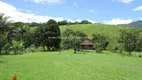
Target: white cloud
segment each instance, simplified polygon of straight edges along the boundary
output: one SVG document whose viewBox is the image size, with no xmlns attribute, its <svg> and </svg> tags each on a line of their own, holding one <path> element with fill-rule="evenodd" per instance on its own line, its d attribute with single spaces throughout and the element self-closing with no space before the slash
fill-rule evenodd
<svg viewBox="0 0 142 80">
<path fill-rule="evenodd" d="M 96 13 L 95 10 L 91 9 L 89 10 L 88 11 L 95 14 Z"/>
<path fill-rule="evenodd" d="M 26 12 L 31 13 L 33 12 L 30 10 L 26 10 Z"/>
<path fill-rule="evenodd" d="M 16 10 L 23 12 L 32 13 L 32 11 L 27 9 L 28 10 L 18 9 Z"/>
<path fill-rule="evenodd" d="M 128 24 L 132 22 L 132 19 L 128 19 L 126 20 L 117 18 L 115 19 L 110 20 L 106 21 L 102 21 L 106 24 L 111 24 L 115 25 L 120 24 Z"/>
<path fill-rule="evenodd" d="M 142 20 L 142 17 L 139 17 L 138 20 Z"/>
<path fill-rule="evenodd" d="M 45 22 L 49 20 L 50 19 L 56 19 L 54 20 L 59 21 L 64 20 L 64 18 L 60 17 L 55 17 L 45 16 L 37 15 L 32 13 L 28 13 L 20 12 L 22 11 L 13 6 L 4 2 L 0 1 L 0 13 L 4 13 L 6 16 L 10 16 L 12 20 L 16 21 L 29 22 Z"/>
<path fill-rule="evenodd" d="M 134 11 L 142 11 L 142 6 L 139 6 L 133 9 L 131 10 Z"/>
<path fill-rule="evenodd" d="M 121 2 L 127 4 L 135 0 L 113 0 L 111 1 Z"/>
<path fill-rule="evenodd" d="M 63 1 L 61 0 L 25 0 L 26 2 L 31 1 L 32 2 L 44 4 L 49 3 L 61 3 Z"/>
<path fill-rule="evenodd" d="M 80 6 L 78 4 L 74 2 L 73 5 L 77 7 L 78 6 Z"/>
<path fill-rule="evenodd" d="M 74 20 L 68 19 L 66 19 L 70 22 L 70 21 L 73 22 L 77 22 L 75 21 L 80 22 L 83 20 L 79 19 Z M 88 20 L 89 22 L 96 23 L 96 21 L 88 19 L 84 19 L 84 20 Z"/>
<path fill-rule="evenodd" d="M 129 3 L 133 1 L 134 0 L 119 0 L 124 3 Z"/>
<path fill-rule="evenodd" d="M 78 19 L 74 21 L 80 22 L 83 20 L 80 19 Z"/>
<path fill-rule="evenodd" d="M 16 23 L 17 21 L 26 22 L 45 22 L 49 20 L 49 19 L 53 19 L 57 21 L 67 20 L 73 22 L 78 21 L 79 22 L 83 21 L 80 19 L 74 20 L 61 17 L 52 17 L 47 15 L 45 16 L 37 15 L 33 13 L 29 10 L 25 10 L 25 11 L 21 9 L 17 9 L 17 8 L 11 5 L 4 2 L 0 1 L 0 13 L 4 13 L 6 16 L 10 16 L 12 21 L 13 19 Z M 97 22 L 92 20 L 86 19 L 87 20 L 93 23 L 95 23 Z"/>
</svg>

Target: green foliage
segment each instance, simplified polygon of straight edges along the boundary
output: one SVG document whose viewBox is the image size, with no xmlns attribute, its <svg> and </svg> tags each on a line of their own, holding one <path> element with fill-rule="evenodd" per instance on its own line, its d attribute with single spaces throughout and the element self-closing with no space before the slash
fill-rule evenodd
<svg viewBox="0 0 142 80">
<path fill-rule="evenodd" d="M 58 25 L 68 25 L 68 21 L 66 20 L 62 20 L 64 21 L 60 21 L 59 20 Z"/>
<path fill-rule="evenodd" d="M 10 52 L 12 48 L 12 44 L 10 43 L 6 43 L 3 48 L 4 54 L 9 54 L 9 52 Z"/>
<path fill-rule="evenodd" d="M 104 49 L 103 48 L 103 44 L 99 42 L 96 42 L 96 44 L 95 48 L 97 53 L 101 53 Z"/>
<path fill-rule="evenodd" d="M 25 25 L 24 24 L 23 22 L 16 22 L 11 24 L 13 25 L 13 26 L 17 28 L 21 28 Z"/>
<path fill-rule="evenodd" d="M 80 44 L 81 40 L 82 41 L 87 37 L 86 34 L 80 31 L 74 31 L 70 29 L 68 29 L 62 33 L 62 48 L 65 49 L 70 49 L 77 48 L 77 50 L 79 50 Z"/>
<path fill-rule="evenodd" d="M 49 47 L 49 51 L 53 51 L 54 49 L 54 47 Z"/>
<path fill-rule="evenodd" d="M 98 53 L 100 53 L 104 50 L 105 50 L 108 45 L 109 42 L 108 41 L 106 36 L 99 34 L 92 34 L 92 40 L 95 44 L 95 48 Z"/>
<path fill-rule="evenodd" d="M 47 48 L 51 47 L 55 47 L 53 48 L 56 49 L 60 47 L 60 30 L 58 25 L 56 21 L 51 19 L 51 20 L 48 21 L 44 26 L 38 27 L 38 28 L 35 33 L 36 40 L 36 44 L 34 45 L 43 46 L 43 47 L 46 46 Z M 47 49 L 49 50 L 51 49 L 49 49 Z"/>
<path fill-rule="evenodd" d="M 111 51 L 116 53 L 120 47 L 118 41 L 118 39 L 116 38 L 112 38 L 114 39 L 109 39 L 109 43 L 107 47 L 107 50 Z"/>
<path fill-rule="evenodd" d="M 79 23 L 82 24 L 90 24 L 92 23 L 87 20 L 83 20 Z"/>
<path fill-rule="evenodd" d="M 26 30 L 27 31 L 23 34 L 23 38 L 24 46 L 26 48 L 30 47 L 32 44 L 35 44 L 35 32 L 29 31 L 31 30 Z"/>
<path fill-rule="evenodd" d="M 8 21 L 9 17 L 3 15 L 5 14 L 1 13 L 0 14 L 0 35 L 3 34 L 7 31 L 8 31 L 8 29 L 10 21 Z"/>
<path fill-rule="evenodd" d="M 16 55 L 22 53 L 23 49 L 24 51 L 23 41 L 21 40 L 22 41 L 18 41 L 12 40 L 12 48 L 14 51 L 14 52 Z"/>
<path fill-rule="evenodd" d="M 39 47 L 34 46 L 36 45 L 31 45 L 31 46 L 25 49 L 24 52 L 27 53 L 40 52 L 44 52 L 45 50 L 46 49 L 41 46 Z"/>
<path fill-rule="evenodd" d="M 124 49 L 125 51 L 129 52 L 129 55 L 131 55 L 131 52 L 136 50 L 137 49 L 138 49 L 139 44 L 139 40 L 141 36 L 141 31 L 136 29 L 132 29 L 130 30 L 123 30 L 119 31 L 121 32 L 119 41 L 122 45 L 123 43 Z M 141 44 L 141 41 L 140 42 Z"/>
<path fill-rule="evenodd" d="M 118 46 L 121 53 L 123 50 L 127 51 L 131 53 L 133 51 L 141 52 L 142 48 L 141 43 L 142 45 L 142 41 L 141 36 L 142 34 L 140 30 L 136 29 L 131 30 L 131 28 L 125 27 L 121 27 L 113 25 L 95 24 L 90 24 L 92 23 L 86 20 L 81 21 L 81 23 L 78 22 L 72 23 L 65 20 L 58 22 L 58 23 L 54 20 L 50 20 L 46 23 L 35 23 L 37 22 L 29 23 L 17 22 L 11 23 L 8 21 L 9 17 L 5 17 L 4 14 L 0 14 L 0 53 L 1 55 L 3 51 L 4 53 L 2 54 L 8 53 L 11 49 L 12 51 L 11 46 L 13 46 L 14 40 L 18 44 L 21 40 L 24 47 L 24 48 L 28 48 L 32 45 L 35 45 L 35 48 L 32 49 L 37 49 L 38 47 L 42 47 L 44 51 L 47 50 L 55 50 L 60 49 L 60 46 L 61 45 L 63 49 L 70 49 L 74 48 L 74 50 L 79 50 L 80 44 L 80 42 L 86 39 L 86 37 L 91 38 L 93 33 L 94 34 L 93 39 L 95 40 L 93 40 L 96 44 L 96 49 L 100 52 L 103 50 L 107 49 L 111 51 L 116 52 L 116 48 L 117 50 Z M 60 45 L 61 38 L 60 39 L 61 34 L 62 32 L 62 43 Z M 120 38 L 119 43 L 117 43 L 117 40 L 116 40 L 119 36 Z M 105 34 L 106 36 L 99 35 L 95 35 L 98 34 Z M 60 28 L 59 28 L 58 24 L 61 25 L 66 25 L 64 26 L 60 26 Z M 76 24 L 70 26 L 66 24 Z M 108 43 L 108 41 L 109 42 L 109 46 Z M 16 49 L 14 48 L 13 48 L 14 50 Z M 107 38 L 109 37 L 110 39 Z M 37 50 L 32 50 L 35 51 Z M 61 32 L 60 31 L 61 28 Z"/>
<path fill-rule="evenodd" d="M 138 41 L 137 39 L 136 47 L 135 51 L 141 52 L 142 50 L 142 33 L 140 37 L 139 35 Z"/>
<path fill-rule="evenodd" d="M 68 29 L 62 33 L 62 42 L 61 42 L 63 50 L 64 49 L 69 49 L 74 47 L 73 42 L 73 38 L 75 34 L 73 30 Z"/>
<path fill-rule="evenodd" d="M 9 25 L 10 21 L 8 21 L 9 17 L 3 15 L 5 14 L 1 13 L 0 14 L 0 54 L 2 54 L 2 50 L 4 46 L 6 43 L 7 39 L 6 39 L 8 28 L 9 30 Z"/>
<path fill-rule="evenodd" d="M 3 48 L 7 41 L 7 39 L 5 35 L 0 35 L 0 56 L 2 53 Z"/>
</svg>

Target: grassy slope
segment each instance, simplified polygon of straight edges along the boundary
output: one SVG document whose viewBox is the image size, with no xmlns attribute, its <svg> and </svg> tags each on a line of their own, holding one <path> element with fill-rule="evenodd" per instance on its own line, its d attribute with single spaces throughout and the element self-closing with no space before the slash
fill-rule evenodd
<svg viewBox="0 0 142 80">
<path fill-rule="evenodd" d="M 77 25 L 73 25 L 67 26 L 69 25 L 64 26 L 60 26 L 61 32 L 65 31 L 67 29 L 80 30 L 84 32 L 85 32 L 90 38 L 92 34 L 95 33 L 99 33 L 107 35 L 111 37 L 118 37 L 119 35 L 119 30 L 124 29 L 130 29 L 127 27 L 123 27 L 110 25 L 98 24 L 75 24 Z"/>
<path fill-rule="evenodd" d="M 48 53 L 42 53 L 26 54 L 14 56 L 10 55 L 6 56 L 0 56 L 0 80 L 12 80 L 13 75 L 17 75 L 18 80 L 142 80 L 142 65 L 141 63 L 142 59 L 133 57 L 125 57 L 123 58 L 117 54 L 95 54 L 95 52 L 88 52 L 85 54 L 78 54 L 74 55 L 73 52 L 74 51 L 64 51 L 59 54 L 59 52 Z"/>
</svg>

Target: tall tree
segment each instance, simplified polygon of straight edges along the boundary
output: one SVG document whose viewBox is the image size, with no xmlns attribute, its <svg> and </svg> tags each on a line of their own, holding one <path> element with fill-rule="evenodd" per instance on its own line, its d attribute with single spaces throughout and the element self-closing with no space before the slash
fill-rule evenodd
<svg viewBox="0 0 142 80">
<path fill-rule="evenodd" d="M 60 40 L 61 42 L 60 35 L 60 30 L 58 25 L 56 21 L 52 19 L 51 19 L 46 23 L 45 22 L 44 26 L 39 27 L 36 32 L 36 37 L 37 35 L 36 40 L 36 42 L 44 47 L 45 45 L 48 49 L 49 51 L 51 48 L 55 48 L 51 50 L 53 50 L 56 49 L 60 47 Z"/>
<path fill-rule="evenodd" d="M 79 23 L 82 24 L 93 24 L 87 20 L 83 20 Z"/>
<path fill-rule="evenodd" d="M 75 32 L 74 31 L 70 29 L 66 29 L 62 34 L 62 39 L 61 44 L 63 49 L 68 49 L 73 48 L 73 38 L 75 34 Z"/>
<path fill-rule="evenodd" d="M 92 41 L 96 44 L 95 48 L 98 53 L 100 53 L 104 50 L 105 50 L 109 43 L 108 40 L 109 39 L 105 36 L 100 34 L 93 34 L 92 37 Z"/>
<path fill-rule="evenodd" d="M 45 29 L 48 35 L 48 40 L 46 46 L 50 47 L 59 48 L 60 46 L 60 41 L 61 41 L 60 37 L 61 33 L 60 35 L 60 29 L 56 21 L 52 19 L 50 19 L 46 24 L 47 29 Z"/>
<path fill-rule="evenodd" d="M 79 50 L 80 46 L 80 42 L 84 40 L 87 36 L 84 32 L 80 31 L 74 31 L 70 29 L 66 29 L 62 34 L 63 39 L 62 39 L 61 43 L 62 41 L 62 48 L 66 49 L 70 49 Z M 76 51 L 75 50 L 75 52 L 76 52 Z"/>
<path fill-rule="evenodd" d="M 8 16 L 4 16 L 4 14 L 2 13 L 0 13 L 0 34 L 4 34 L 5 31 L 8 31 L 8 26 L 10 22 L 9 20 L 8 22 L 9 17 Z"/>
<path fill-rule="evenodd" d="M 62 20 L 64 21 L 60 21 L 59 20 L 58 25 L 67 25 L 68 23 L 68 21 L 66 20 Z"/>
<path fill-rule="evenodd" d="M 24 35 L 25 31 L 26 33 L 27 26 L 24 26 L 26 25 L 22 22 L 16 22 L 14 23 L 13 24 L 14 28 L 15 27 L 17 33 L 19 34 L 17 35 L 18 37 L 20 41 L 22 39 L 23 41 Z"/>
<path fill-rule="evenodd" d="M 142 51 L 142 34 L 138 39 L 136 44 L 136 48 L 135 51 L 140 52 Z"/>
<path fill-rule="evenodd" d="M 137 43 L 141 42 L 139 40 L 141 39 L 140 36 L 141 31 L 137 29 L 131 29 L 129 30 L 121 30 L 120 33 L 121 31 L 119 41 L 123 46 L 125 51 L 129 52 L 129 57 L 131 54 L 131 52 L 136 50 L 136 48 L 137 50 L 139 46 L 137 46 Z"/>
<path fill-rule="evenodd" d="M 1 53 L 1 52 L 6 40 L 6 33 L 8 30 L 9 25 L 10 21 L 8 21 L 9 17 L 3 15 L 5 14 L 1 13 L 0 14 L 0 55 Z"/>
</svg>

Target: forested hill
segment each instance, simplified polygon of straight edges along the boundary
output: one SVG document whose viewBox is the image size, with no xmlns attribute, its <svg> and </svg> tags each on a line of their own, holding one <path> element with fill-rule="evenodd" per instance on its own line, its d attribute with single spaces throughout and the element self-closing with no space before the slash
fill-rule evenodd
<svg viewBox="0 0 142 80">
<path fill-rule="evenodd" d="M 121 24 L 121 26 L 122 26 L 135 27 L 142 28 L 142 20 L 138 20 L 140 21 L 136 21 L 128 24 Z"/>
</svg>

